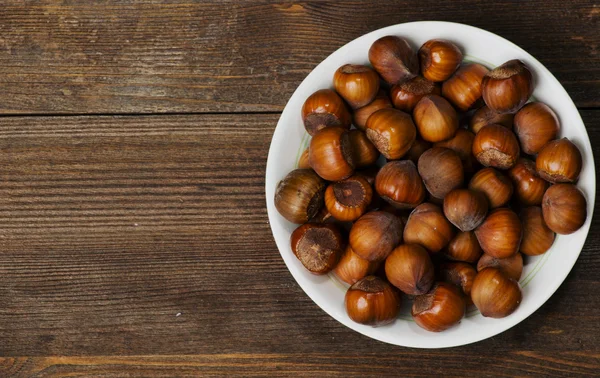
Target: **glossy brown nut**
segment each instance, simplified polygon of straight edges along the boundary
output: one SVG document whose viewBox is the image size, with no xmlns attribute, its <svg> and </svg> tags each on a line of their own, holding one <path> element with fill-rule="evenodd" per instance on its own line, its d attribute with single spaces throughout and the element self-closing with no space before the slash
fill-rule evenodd
<svg viewBox="0 0 600 378">
<path fill-rule="evenodd" d="M 343 252 L 346 244 L 338 228 L 333 224 L 328 224 L 306 223 L 295 230 L 291 236 L 291 248 L 294 254 L 307 270 L 314 274 L 320 275 L 328 273 L 334 268 Z"/>
<path fill-rule="evenodd" d="M 302 119 L 304 123 L 306 131 L 313 137 L 319 130 L 329 126 L 338 126 L 349 130 L 351 123 L 351 116 L 342 98 L 334 91 L 330 89 L 323 89 L 317 91 L 307 98 L 302 108 Z"/>
<path fill-rule="evenodd" d="M 368 138 L 387 159 L 392 160 L 399 159 L 405 155 L 412 145 L 416 138 L 416 128 L 409 114 L 403 112 L 392 108 L 385 108 L 374 113 L 368 118 L 366 134 Z"/>
<path fill-rule="evenodd" d="M 380 155 L 377 149 L 368 138 L 365 133 L 359 130 L 350 130 L 348 133 L 349 135 L 353 160 L 356 168 L 363 168 L 372 165 L 376 162 Z"/>
<path fill-rule="evenodd" d="M 558 118 L 552 109 L 545 104 L 540 102 L 532 102 L 522 107 L 516 114 L 514 118 L 514 130 L 519 140 L 523 152 L 530 155 L 536 155 L 541 150 L 544 145 L 557 137 L 560 127 Z"/>
<path fill-rule="evenodd" d="M 417 138 L 413 143 L 411 147 L 405 156 L 406 159 L 410 160 L 414 163 L 417 164 L 420 157 L 423 153 L 432 147 L 432 144 L 419 138 Z"/>
<path fill-rule="evenodd" d="M 426 193 L 422 180 L 417 171 L 415 164 L 409 160 L 402 160 L 400 161 L 392 161 L 383 166 L 378 173 L 375 182 L 375 188 L 378 194 L 386 201 L 397 208 L 402 209 L 412 209 L 424 201 Z"/>
<path fill-rule="evenodd" d="M 309 152 L 309 163 L 316 173 L 324 179 L 330 181 L 337 181 L 342 180 L 353 174 L 354 166 L 352 148 L 348 131 L 339 127 L 328 127 L 323 129 L 313 136 L 310 143 Z"/>
<path fill-rule="evenodd" d="M 394 107 L 411 114 L 416 105 L 425 95 L 434 94 L 438 95 L 441 94 L 440 88 L 432 82 L 420 76 L 413 77 L 414 78 L 399 84 L 394 85 L 391 90 L 390 95 Z"/>
<path fill-rule="evenodd" d="M 479 130 L 485 126 L 492 124 L 497 124 L 512 129 L 513 127 L 513 123 L 514 115 L 510 113 L 503 114 L 497 113 L 486 106 L 481 106 L 473 115 L 470 120 L 469 125 L 469 129 L 475 134 L 479 132 Z"/>
<path fill-rule="evenodd" d="M 464 295 L 466 304 L 471 306 L 472 302 L 470 296 L 472 285 L 477 274 L 477 272 L 473 266 L 464 262 L 450 262 L 448 263 L 443 263 L 440 267 L 441 276 L 443 281 L 450 283 L 458 287 Z"/>
<path fill-rule="evenodd" d="M 328 186 L 325 192 L 325 206 L 334 218 L 341 221 L 353 221 L 357 219 L 365 213 L 372 200 L 373 196 L 372 188 L 365 178 L 358 175 L 354 175 L 346 179 L 332 183 Z"/>
<path fill-rule="evenodd" d="M 418 171 L 422 178 L 427 189 L 434 197 L 442 199 L 452 190 L 463 185 L 464 181 L 464 175 L 463 166 L 460 157 L 453 151 L 449 149 L 440 147 L 433 147 L 422 154 L 418 162 Z"/>
<path fill-rule="evenodd" d="M 452 225 L 444 216 L 441 209 L 436 205 L 429 203 L 423 203 L 415 208 L 411 213 L 405 226 L 403 235 L 405 243 L 410 244 L 412 243 L 421 245 L 431 252 L 434 253 L 438 252 L 448 245 L 454 235 L 454 231 Z"/>
<path fill-rule="evenodd" d="M 486 268 L 478 273 L 473 283 L 471 291 L 471 297 L 475 305 L 484 317 L 501 318 L 508 316 L 515 311 L 521 302 L 522 298 L 522 294 L 518 283 L 514 280 L 509 278 L 498 269 L 492 268 Z"/>
<path fill-rule="evenodd" d="M 473 263 L 479 260 L 482 253 L 481 248 L 473 231 L 469 231 L 467 232 L 458 232 L 448 245 L 445 252 L 446 257 L 452 260 Z"/>
<path fill-rule="evenodd" d="M 360 108 L 372 102 L 378 92 L 380 83 L 379 75 L 374 70 L 369 67 L 362 65 L 345 64 L 336 70 L 333 81 L 336 92 L 349 103 L 352 108 Z"/>
<path fill-rule="evenodd" d="M 484 194 L 480 192 L 467 189 L 454 189 L 444 197 L 443 204 L 444 214 L 449 221 L 460 230 L 464 232 L 473 230 L 483 222 L 488 210 L 488 201 Z"/>
<path fill-rule="evenodd" d="M 434 95 L 426 95 L 418 102 L 413 111 L 413 117 L 421 138 L 432 143 L 443 141 L 453 137 L 458 129 L 459 125 L 458 115 L 452 106 L 447 100 L 440 96 Z"/>
<path fill-rule="evenodd" d="M 548 182 L 540 177 L 536 170 L 535 163 L 532 161 L 521 157 L 513 167 L 507 172 L 513 183 L 516 196 L 520 203 L 527 206 L 536 205 L 541 205 L 543 196 L 549 186 Z"/>
<path fill-rule="evenodd" d="M 388 281 L 403 292 L 410 295 L 419 295 L 427 293 L 430 289 L 434 282 L 435 277 L 433 264 L 427 251 L 421 246 L 417 244 L 401 244 L 392 251 L 385 261 L 385 271 Z"/>
<path fill-rule="evenodd" d="M 469 189 L 482 192 L 486 195 L 491 209 L 503 206 L 508 203 L 513 194 L 514 189 L 511 180 L 505 175 L 493 168 L 484 168 L 477 172 L 471 179 L 469 185 Z"/>
<path fill-rule="evenodd" d="M 487 73 L 483 79 L 481 88 L 484 101 L 489 108 L 498 113 L 515 113 L 524 105 L 532 94 L 534 86 L 532 74 L 524 63 L 519 60 L 510 60 Z"/>
<path fill-rule="evenodd" d="M 477 271 L 480 271 L 486 268 L 490 267 L 498 269 L 506 275 L 507 277 L 517 281 L 519 280 L 522 274 L 523 266 L 523 259 L 522 254 L 518 253 L 514 255 L 507 258 L 501 259 L 485 254 L 479 259 L 477 266 Z"/>
<path fill-rule="evenodd" d="M 515 165 L 520 153 L 519 145 L 515 135 L 512 131 L 503 126 L 497 125 L 489 125 L 484 127 L 477 133 L 473 142 L 473 147 L 472 151 L 477 160 L 483 165 L 487 167 L 494 167 L 500 169 L 508 169 Z"/>
<path fill-rule="evenodd" d="M 310 168 L 309 157 L 309 148 L 307 147 L 303 152 L 298 160 L 297 164 L 297 168 L 300 169 L 308 169 Z"/>
<path fill-rule="evenodd" d="M 518 215 L 508 208 L 499 208 L 490 212 L 488 216 L 480 226 L 475 230 L 475 234 L 483 251 L 485 253 L 497 258 L 507 258 L 517 253 L 519 249 L 522 237 L 522 227 Z"/>
<path fill-rule="evenodd" d="M 364 131 L 366 130 L 366 125 L 367 121 L 371 114 L 372 114 L 378 110 L 386 108 L 392 108 L 392 103 L 383 89 L 380 89 L 377 94 L 374 100 L 368 104 L 360 108 L 354 110 L 353 118 L 353 122 L 357 129 Z"/>
<path fill-rule="evenodd" d="M 475 136 L 471 131 L 461 128 L 459 128 L 454 136 L 447 140 L 433 144 L 435 145 L 433 146 L 449 148 L 457 153 L 462 161 L 465 172 L 473 172 L 477 164 L 476 160 L 472 154 L 472 147 Z"/>
<path fill-rule="evenodd" d="M 524 255 L 534 256 L 544 254 L 553 245 L 555 238 L 555 233 L 548 228 L 543 218 L 542 208 L 538 206 L 531 206 L 523 209 L 520 214 L 523 227 L 523 238 L 521 244 L 520 250 Z"/>
<path fill-rule="evenodd" d="M 464 316 L 466 309 L 464 297 L 455 285 L 444 282 L 437 282 L 427 294 L 416 297 L 411 310 L 411 314 L 417 325 L 431 332 L 441 332 L 457 324 Z"/>
<path fill-rule="evenodd" d="M 474 63 L 461 66 L 453 75 L 453 76 L 442 84 L 442 95 L 461 111 L 465 112 L 475 105 L 482 96 L 481 89 L 481 85 L 483 78 L 489 71 L 487 68 L 479 64 Z"/>
<path fill-rule="evenodd" d="M 352 285 L 363 278 L 374 273 L 379 266 L 379 263 L 368 261 L 355 254 L 348 244 L 345 251 L 339 260 L 332 272 L 341 280 L 350 285 Z"/>
<path fill-rule="evenodd" d="M 324 193 L 326 186 L 326 182 L 311 169 L 296 169 L 288 174 L 283 180 L 278 183 L 275 193 L 274 203 L 278 211 L 284 218 L 293 223 L 301 224 L 308 221 L 316 215 L 323 206 Z"/>
<path fill-rule="evenodd" d="M 374 326 L 380 326 L 391 323 L 397 318 L 401 301 L 399 293 L 389 284 L 380 278 L 373 276 L 367 276 L 354 284 L 349 288 L 345 296 L 345 305 L 348 316 L 357 323 Z"/>
<path fill-rule="evenodd" d="M 419 68 L 418 57 L 406 39 L 394 36 L 385 36 L 375 41 L 371 46 L 369 50 L 369 61 L 374 68 L 386 82 L 392 85 L 411 79 L 418 74 Z"/>
<path fill-rule="evenodd" d="M 539 153 L 536 160 L 536 168 L 540 176 L 546 180 L 553 183 L 560 183 L 564 182 L 569 183 L 575 182 L 579 177 L 582 167 L 582 155 L 576 145 L 566 138 L 552 141 L 546 144 Z"/>
<path fill-rule="evenodd" d="M 374 211 L 365 214 L 355 222 L 350 231 L 349 242 L 354 252 L 364 259 L 371 261 L 383 261 L 391 252 L 402 240 L 403 225 L 401 220 L 397 217 L 389 213 L 381 211 Z"/>
<path fill-rule="evenodd" d="M 587 202 L 581 191 L 577 187 L 572 184 L 556 184 L 551 186 L 544 195 L 542 203 L 543 218 L 548 228 L 557 233 L 565 235 L 573 233 L 583 226 L 587 218 Z"/>
<path fill-rule="evenodd" d="M 446 80 L 457 70 L 461 63 L 463 58 L 462 52 L 456 45 L 449 41 L 440 39 L 433 39 L 424 43 L 418 51 L 422 75 L 427 79 L 434 82 L 441 82 Z"/>
</svg>

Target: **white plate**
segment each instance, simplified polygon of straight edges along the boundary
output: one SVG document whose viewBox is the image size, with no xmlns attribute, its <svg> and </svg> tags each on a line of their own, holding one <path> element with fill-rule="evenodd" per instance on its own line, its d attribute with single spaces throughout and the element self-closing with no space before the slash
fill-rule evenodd
<svg viewBox="0 0 600 378">
<path fill-rule="evenodd" d="M 445 22 L 426 21 L 393 25 L 362 36 L 340 48 L 316 67 L 299 86 L 290 99 L 281 116 L 271 142 L 266 171 L 266 197 L 269 220 L 277 246 L 290 272 L 309 297 L 328 314 L 349 328 L 375 339 L 392 344 L 410 347 L 429 348 L 438 348 L 464 345 L 491 337 L 512 327 L 536 311 L 557 289 L 566 277 L 578 258 L 588 233 L 594 207 L 595 185 L 595 170 L 591 146 L 584 124 L 572 100 L 556 78 L 537 60 L 518 46 L 492 33 L 467 25 Z M 534 97 L 550 106 L 558 115 L 561 125 L 561 136 L 568 137 L 580 148 L 583 156 L 583 167 L 578 185 L 587 198 L 588 217 L 583 227 L 575 233 L 567 236 L 557 236 L 555 243 L 547 253 L 527 260 L 520 283 L 523 290 L 523 300 L 519 308 L 511 315 L 502 319 L 483 318 L 475 309 L 469 312 L 459 325 L 440 333 L 431 333 L 420 328 L 411 320 L 407 305 L 403 307 L 399 319 L 391 325 L 375 328 L 354 323 L 347 315 L 344 308 L 344 297 L 347 286 L 343 285 L 332 276 L 315 276 L 308 272 L 292 253 L 289 242 L 291 233 L 297 226 L 285 220 L 277 211 L 274 205 L 274 193 L 277 183 L 295 168 L 299 156 L 308 143 L 309 137 L 304 128 L 301 117 L 301 107 L 306 98 L 316 90 L 324 88 L 332 88 L 332 79 L 336 69 L 345 63 L 368 64 L 368 49 L 375 40 L 386 35 L 395 35 L 407 38 L 416 50 L 426 41 L 433 38 L 443 38 L 451 40 L 461 47 L 466 60 L 479 62 L 491 68 L 511 59 L 521 59 L 531 68 L 535 82 Z"/>
</svg>

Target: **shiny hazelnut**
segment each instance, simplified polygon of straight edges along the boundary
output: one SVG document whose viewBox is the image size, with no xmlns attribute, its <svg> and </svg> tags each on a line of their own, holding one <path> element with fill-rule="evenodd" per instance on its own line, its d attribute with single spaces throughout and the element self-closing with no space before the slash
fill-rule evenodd
<svg viewBox="0 0 600 378">
<path fill-rule="evenodd" d="M 354 172 L 354 164 L 349 132 L 340 127 L 327 127 L 318 132 L 311 140 L 309 150 L 309 162 L 311 166 L 319 176 L 329 181 L 338 181 L 348 177 Z"/>
<path fill-rule="evenodd" d="M 463 58 L 462 52 L 456 45 L 449 41 L 440 39 L 433 39 L 424 43 L 418 51 L 422 75 L 427 79 L 434 82 L 441 82 L 447 80 L 457 70 L 461 63 Z"/>
<path fill-rule="evenodd" d="M 527 206 L 536 205 L 541 205 L 543 196 L 549 186 L 548 182 L 540 177 L 536 170 L 535 163 L 532 161 L 521 157 L 513 167 L 507 172 L 513 183 L 516 196 L 520 203 Z"/>
<path fill-rule="evenodd" d="M 540 102 L 532 102 L 522 107 L 516 114 L 514 118 L 514 130 L 519 140 L 523 152 L 530 155 L 535 155 L 541 150 L 544 145 L 557 137 L 560 127 L 558 118 L 552 109 L 545 104 Z"/>
<path fill-rule="evenodd" d="M 379 326 L 391 323 L 397 318 L 401 301 L 400 296 L 396 289 L 383 280 L 375 276 L 367 276 L 354 284 L 349 288 L 345 296 L 345 305 L 348 316 L 357 323 L 374 326 Z"/>
<path fill-rule="evenodd" d="M 326 186 L 325 181 L 318 176 L 312 169 L 296 169 L 288 174 L 283 180 L 278 183 L 275 193 L 274 203 L 278 211 L 284 218 L 293 223 L 301 224 L 306 222 L 317 214 L 323 206 L 324 193 Z"/>
<path fill-rule="evenodd" d="M 395 85 L 391 89 L 391 93 L 390 97 L 395 108 L 411 114 L 416 105 L 425 95 L 434 94 L 438 95 L 441 94 L 440 88 L 434 83 L 420 76 L 417 76 L 412 79 Z"/>
<path fill-rule="evenodd" d="M 405 155 L 412 145 L 416 138 L 416 129 L 414 124 L 410 115 L 396 109 L 390 108 L 386 108 L 377 111 L 370 116 L 367 122 L 367 128 L 366 133 L 368 138 L 387 159 L 394 160 L 399 159 Z"/>
<path fill-rule="evenodd" d="M 480 271 L 484 269 L 489 267 L 498 269 L 506 275 L 507 277 L 517 281 L 519 280 L 522 274 L 523 268 L 523 258 L 520 253 L 516 253 L 516 254 L 507 258 L 500 259 L 486 254 L 482 255 L 478 262 L 477 267 L 477 271 Z"/>
<path fill-rule="evenodd" d="M 512 129 L 513 127 L 513 123 L 514 115 L 510 113 L 503 114 L 497 113 L 486 106 L 481 106 L 473 115 L 470 120 L 469 125 L 469 129 L 475 134 L 479 132 L 479 130 L 485 126 L 492 124 L 497 124 Z"/>
<path fill-rule="evenodd" d="M 533 256 L 544 254 L 553 245 L 555 238 L 555 233 L 548 228 L 543 218 L 542 208 L 538 206 L 531 206 L 521 210 L 520 216 L 523 227 L 523 236 L 520 248 L 521 252 L 526 255 Z"/>
<path fill-rule="evenodd" d="M 392 103 L 383 89 L 380 89 L 377 94 L 373 101 L 366 105 L 360 108 L 354 110 L 353 118 L 355 127 L 363 131 L 366 131 L 366 124 L 369 116 L 378 110 L 385 108 L 392 108 Z"/>
<path fill-rule="evenodd" d="M 441 332 L 457 324 L 464 316 L 466 309 L 464 297 L 455 285 L 444 282 L 437 282 L 427 294 L 421 295 L 416 297 L 411 310 L 411 314 L 417 325 L 431 332 Z"/>
<path fill-rule="evenodd" d="M 466 304 L 471 305 L 472 303 L 470 295 L 473 282 L 477 273 L 474 267 L 467 263 L 463 262 L 450 262 L 448 263 L 443 263 L 440 267 L 440 273 L 443 281 L 454 285 L 458 287 L 464 295 Z"/>
<path fill-rule="evenodd" d="M 307 270 L 314 274 L 320 275 L 328 273 L 334 268 L 343 252 L 346 244 L 338 228 L 333 224 L 328 224 L 306 223 L 295 230 L 291 236 L 291 247 L 294 254 Z"/>
<path fill-rule="evenodd" d="M 513 186 L 510 179 L 500 172 L 493 168 L 485 168 L 475 173 L 469 184 L 469 189 L 481 192 L 485 194 L 489 202 L 491 209 L 503 206 L 508 203 L 513 194 Z"/>
<path fill-rule="evenodd" d="M 413 111 L 413 117 L 421 138 L 425 140 L 433 143 L 442 141 L 453 137 L 458 129 L 459 125 L 458 115 L 452 106 L 447 100 L 440 96 L 434 95 L 426 95 L 418 102 Z"/>
<path fill-rule="evenodd" d="M 310 167 L 308 155 L 308 148 L 306 148 L 301 155 L 298 160 L 297 164 L 297 168 L 300 169 L 309 169 Z"/>
<path fill-rule="evenodd" d="M 333 272 L 339 279 L 348 284 L 352 285 L 363 278 L 374 273 L 378 269 L 379 263 L 368 261 L 355 254 L 348 244 L 345 251 L 339 260 L 339 261 L 333 270 Z"/>
<path fill-rule="evenodd" d="M 428 191 L 436 198 L 443 199 L 450 191 L 463 185 L 464 179 L 463 165 L 457 153 L 447 148 L 437 147 L 433 147 L 422 154 L 418 162 L 418 170 Z"/>
<path fill-rule="evenodd" d="M 542 148 L 537 157 L 536 162 L 536 168 L 540 176 L 546 180 L 555 183 L 559 183 L 566 182 L 570 183 L 575 182 L 578 178 L 582 168 L 582 155 L 576 145 L 566 138 L 549 142 Z"/>
<path fill-rule="evenodd" d="M 435 277 L 433 264 L 427 251 L 421 246 L 417 244 L 401 244 L 392 251 L 385 261 L 385 271 L 388 281 L 403 292 L 410 295 L 419 295 L 427 293 L 430 289 L 434 282 Z"/>
<path fill-rule="evenodd" d="M 442 95 L 461 111 L 467 111 L 482 97 L 481 89 L 481 85 L 483 78 L 489 71 L 487 68 L 479 64 L 474 63 L 461 66 L 452 76 L 452 77 L 443 83 L 442 88 Z"/>
<path fill-rule="evenodd" d="M 520 220 L 517 214 L 513 211 L 507 208 L 500 208 L 492 210 L 482 224 L 475 230 L 475 234 L 484 253 L 499 258 L 507 258 L 517 253 L 519 249 L 522 236 L 522 228 Z"/>
<path fill-rule="evenodd" d="M 389 162 L 381 168 L 377 175 L 375 183 L 375 188 L 378 194 L 387 202 L 400 209 L 412 209 L 424 201 L 426 193 L 425 188 L 414 163 L 409 160 L 404 160 L 400 161 L 393 161 Z"/>
<path fill-rule="evenodd" d="M 507 128 L 503 126 L 492 124 L 484 127 L 477 133 L 473 142 L 473 147 L 472 151 L 477 160 L 483 165 L 487 167 L 493 167 L 501 169 L 510 169 L 516 162 L 520 153 L 519 144 L 513 132 Z"/>
<path fill-rule="evenodd" d="M 471 297 L 475 305 L 484 317 L 501 318 L 505 317 L 514 312 L 519 305 L 522 299 L 522 294 L 518 283 L 514 280 L 509 278 L 497 268 L 486 268 L 478 273 L 473 283 L 471 291 Z"/>
<path fill-rule="evenodd" d="M 356 221 L 350 231 L 349 242 L 354 252 L 364 259 L 371 261 L 383 261 L 391 252 L 402 240 L 402 221 L 397 217 L 389 213 L 381 211 L 374 211 L 365 214 Z"/>
<path fill-rule="evenodd" d="M 403 235 L 405 243 L 413 243 L 421 245 L 431 252 L 434 253 L 438 252 L 447 245 L 452 239 L 454 235 L 454 231 L 452 225 L 444 216 L 441 209 L 436 205 L 429 203 L 423 203 L 415 208 L 411 213 L 405 226 Z"/>
<path fill-rule="evenodd" d="M 329 184 L 325 192 L 325 206 L 335 219 L 342 221 L 354 221 L 364 214 L 372 200 L 373 194 L 372 188 L 365 178 L 358 175 L 354 175 L 346 179 Z"/>
<path fill-rule="evenodd" d="M 379 76 L 374 70 L 369 67 L 362 65 L 345 64 L 335 72 L 333 81 L 336 92 L 349 103 L 352 108 L 360 108 L 372 102 L 378 92 L 380 81 Z"/>
<path fill-rule="evenodd" d="M 489 108 L 498 113 L 515 113 L 525 104 L 533 92 L 533 78 L 531 72 L 523 62 L 519 60 L 511 60 L 503 64 L 488 72 L 483 79 L 481 88 L 484 101 Z"/>
<path fill-rule="evenodd" d="M 543 217 L 545 222 L 549 229 L 559 234 L 565 235 L 573 233 L 583 226 L 587 218 L 587 202 L 581 191 L 575 186 L 571 184 L 556 184 L 551 186 L 544 195 L 542 202 Z"/>
<path fill-rule="evenodd" d="M 399 83 L 410 79 L 417 75 L 419 71 L 419 66 L 418 57 L 406 39 L 394 36 L 385 36 L 375 41 L 371 46 L 369 50 L 369 60 L 371 64 L 384 80 L 391 85 Z"/>
<path fill-rule="evenodd" d="M 488 210 L 488 201 L 484 194 L 480 192 L 467 189 L 454 189 L 444 197 L 443 204 L 444 214 L 449 221 L 461 231 L 471 231 L 481 224 L 485 218 Z"/>
<path fill-rule="evenodd" d="M 446 257 L 450 259 L 450 260 L 461 261 L 472 263 L 477 262 L 482 253 L 481 248 L 473 231 L 469 231 L 467 232 L 458 232 L 448 245 L 445 252 Z"/>
<path fill-rule="evenodd" d="M 380 155 L 377 149 L 368 138 L 365 133 L 359 130 L 350 130 L 348 133 L 350 141 L 353 160 L 356 168 L 363 168 L 372 165 L 376 162 Z"/>
<path fill-rule="evenodd" d="M 472 132 L 462 128 L 459 128 L 454 136 L 447 140 L 441 142 L 435 143 L 435 147 L 443 147 L 448 148 L 456 152 L 462 161 L 464 170 L 466 172 L 473 172 L 478 163 L 472 154 L 472 147 L 475 136 Z"/>
<path fill-rule="evenodd" d="M 334 91 L 330 89 L 323 89 L 317 91 L 307 98 L 302 109 L 302 119 L 304 123 L 306 131 L 313 137 L 320 129 L 330 126 L 338 126 L 349 130 L 351 123 L 351 116 L 342 98 Z"/>
</svg>

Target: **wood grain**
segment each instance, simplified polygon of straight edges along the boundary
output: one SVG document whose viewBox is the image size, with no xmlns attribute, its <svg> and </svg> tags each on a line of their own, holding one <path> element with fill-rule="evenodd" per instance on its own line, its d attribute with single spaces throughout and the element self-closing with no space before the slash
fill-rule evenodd
<svg viewBox="0 0 600 378">
<path fill-rule="evenodd" d="M 194 376 L 211 377 L 223 376 L 246 377 L 297 376 L 306 377 L 325 376 L 348 377 L 380 376 L 399 377 L 429 377 L 437 373 L 446 377 L 483 376 L 509 377 L 514 376 L 535 376 L 556 377 L 565 376 L 594 377 L 600 367 L 600 354 L 589 354 L 574 352 L 558 353 L 512 352 L 503 355 L 474 357 L 473 354 L 410 351 L 399 353 L 363 354 L 334 352 L 327 354 L 287 354 L 283 353 L 263 354 L 211 354 L 191 356 L 77 357 L 0 358 L 0 373 L 3 377 L 32 376 L 49 378 L 54 377 L 147 377 L 151 376 L 190 377 Z M 426 367 L 422 364 L 427 360 L 435 361 L 436 367 Z"/>
<path fill-rule="evenodd" d="M 270 232 L 264 204 L 264 172 L 269 142 L 279 115 L 214 115 L 70 117 L 0 117 L 0 320 L 0 370 L 0 376 L 166 376 L 219 375 L 264 376 L 269 374 L 315 376 L 388 375 L 415 376 L 485 374 L 551 376 L 593 376 L 600 367 L 599 329 L 600 287 L 600 234 L 592 232 L 575 267 L 558 291 L 541 309 L 515 327 L 484 342 L 446 350 L 426 351 L 391 346 L 369 339 L 341 325 L 316 306 L 297 285 L 283 263 Z M 581 112 L 593 143 L 600 141 L 600 110 Z M 600 225 L 597 217 L 591 228 Z"/>
<path fill-rule="evenodd" d="M 8 114 L 206 112 L 279 112 L 303 78 L 323 59 L 342 45 L 363 34 L 381 27 L 425 18 L 465 23 L 484 28 L 511 40 L 529 51 L 554 73 L 580 107 L 600 107 L 600 96 L 597 89 L 600 82 L 600 8 L 595 0 L 558 1 L 548 0 L 541 6 L 535 2 L 461 0 L 447 3 L 431 0 L 416 2 L 405 0 L 364 2 L 358 1 L 306 1 L 278 3 L 267 1 L 132 1 L 128 0 L 79 2 L 52 0 L 29 2 L 24 6 L 22 0 L 5 0 L 0 14 L 0 113 Z"/>
</svg>

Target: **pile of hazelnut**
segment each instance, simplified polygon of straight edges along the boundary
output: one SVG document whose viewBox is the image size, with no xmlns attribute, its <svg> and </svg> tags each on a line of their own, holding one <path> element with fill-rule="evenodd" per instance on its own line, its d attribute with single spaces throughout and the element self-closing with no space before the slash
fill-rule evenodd
<svg viewBox="0 0 600 378">
<path fill-rule="evenodd" d="M 396 36 L 386 36 L 375 41 L 369 51 L 370 66 L 345 64 L 335 72 L 333 88 L 317 91 L 307 98 L 302 109 L 303 124 L 312 138 L 308 149 L 302 155 L 296 168 L 276 186 L 275 205 L 282 217 L 300 225 L 291 235 L 291 250 L 303 265 L 314 274 L 332 273 L 350 286 L 345 297 L 346 312 L 355 322 L 377 326 L 395 321 L 401 300 L 413 300 L 411 314 L 416 323 L 426 330 L 440 332 L 460 322 L 468 306 L 474 304 L 483 316 L 497 318 L 508 316 L 519 306 L 523 296 L 518 282 L 523 268 L 523 257 L 543 254 L 552 246 L 556 234 L 570 234 L 581 228 L 587 217 L 585 196 L 575 185 L 582 167 L 582 156 L 577 146 L 566 138 L 558 139 L 560 124 L 555 112 L 543 102 L 528 102 L 534 88 L 531 71 L 521 60 L 511 60 L 491 70 L 478 63 L 463 63 L 462 51 L 450 41 L 438 39 L 426 41 L 416 53 L 407 40 Z M 381 153 L 387 162 L 381 167 L 376 165 Z"/>
</svg>

